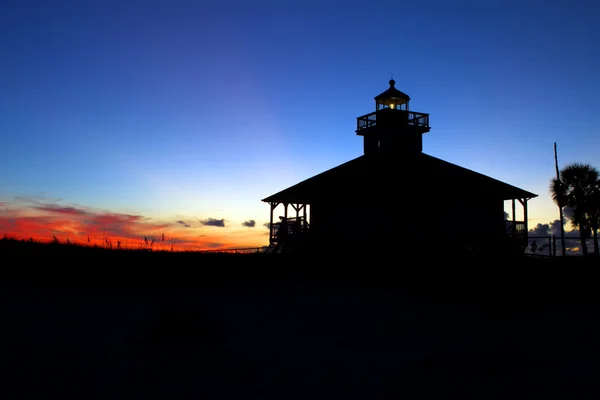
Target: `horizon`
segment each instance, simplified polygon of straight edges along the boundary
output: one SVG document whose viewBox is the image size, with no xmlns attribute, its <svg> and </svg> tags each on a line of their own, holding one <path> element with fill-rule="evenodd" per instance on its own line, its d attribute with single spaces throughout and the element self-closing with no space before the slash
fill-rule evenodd
<svg viewBox="0 0 600 400">
<path fill-rule="evenodd" d="M 599 6 L 582 1 L 571 3 L 435 1 L 404 5 L 389 1 L 375 6 L 322 1 L 297 4 L 231 2 L 207 5 L 184 2 L 152 1 L 139 8 L 134 2 L 101 1 L 85 3 L 32 1 L 3 5 L 1 49 L 6 58 L 0 65 L 0 127 L 4 144 L 0 149 L 0 168 L 6 172 L 0 179 L 0 235 L 50 241 L 54 237 L 86 243 L 88 237 L 110 237 L 124 242 L 166 236 L 177 249 L 216 249 L 268 246 L 269 206 L 263 198 L 362 155 L 362 139 L 355 134 L 356 118 L 375 110 L 373 97 L 386 89 L 392 76 L 398 89 L 410 95 L 412 110 L 430 114 L 431 132 L 424 134 L 422 152 L 539 195 L 528 202 L 529 232 L 555 231 L 559 213 L 547 190 L 555 172 L 553 144 L 557 142 L 559 167 L 578 161 L 600 167 L 600 145 L 598 103 L 600 59 L 595 38 L 600 37 Z"/>
</svg>

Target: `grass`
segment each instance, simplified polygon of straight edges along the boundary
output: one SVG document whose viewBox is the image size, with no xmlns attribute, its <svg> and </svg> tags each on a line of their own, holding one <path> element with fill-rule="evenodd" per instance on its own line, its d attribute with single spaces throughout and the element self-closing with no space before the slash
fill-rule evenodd
<svg viewBox="0 0 600 400">
<path fill-rule="evenodd" d="M 437 298 L 453 298 L 471 301 L 498 300 L 515 303 L 544 299 L 550 301 L 595 301 L 596 281 L 593 276 L 600 261 L 592 257 L 585 259 L 581 257 L 547 258 L 498 256 L 488 257 L 455 257 L 428 252 L 419 257 L 371 251 L 359 252 L 355 250 L 329 254 L 325 248 L 320 253 L 307 255 L 248 253 L 209 253 L 189 251 L 178 252 L 141 250 L 111 249 L 62 243 L 40 243 L 32 241 L 3 238 L 0 242 L 0 260 L 4 261 L 0 273 L 27 282 L 56 283 L 74 285 L 81 284 L 108 287 L 132 285 L 154 287 L 169 286 L 252 285 L 272 286 L 281 283 L 299 285 L 329 285 L 353 287 L 364 286 L 378 287 L 384 290 L 405 290 Z"/>
</svg>

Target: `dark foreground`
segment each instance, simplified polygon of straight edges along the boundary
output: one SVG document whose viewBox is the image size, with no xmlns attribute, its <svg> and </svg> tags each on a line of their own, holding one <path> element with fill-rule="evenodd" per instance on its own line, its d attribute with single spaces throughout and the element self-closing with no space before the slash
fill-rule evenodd
<svg viewBox="0 0 600 400">
<path fill-rule="evenodd" d="M 600 332 L 597 260 L 566 259 L 558 260 L 491 258 L 454 259 L 431 255 L 417 259 L 377 255 L 314 256 L 310 258 L 255 255 L 124 253 L 0 243 L 2 332 L 0 347 L 0 398 L 155 399 L 404 399 L 442 398 L 513 399 L 529 398 L 597 398 L 600 373 Z"/>
</svg>

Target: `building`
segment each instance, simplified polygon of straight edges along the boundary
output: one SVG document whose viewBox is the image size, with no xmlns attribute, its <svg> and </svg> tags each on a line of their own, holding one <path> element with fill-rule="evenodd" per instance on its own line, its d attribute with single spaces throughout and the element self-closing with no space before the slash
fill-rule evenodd
<svg viewBox="0 0 600 400">
<path fill-rule="evenodd" d="M 357 118 L 356 134 L 363 138 L 364 154 L 352 160 L 307 179 L 261 200 L 270 205 L 269 252 L 350 249 L 386 249 L 406 253 L 412 251 L 455 251 L 460 252 L 478 250 L 503 251 L 522 251 L 527 245 L 527 202 L 537 195 L 487 176 L 431 156 L 422 152 L 422 135 L 430 131 L 429 114 L 413 111 L 409 107 L 410 97 L 396 88 L 393 78 L 387 90 L 375 97 L 375 111 Z M 504 203 L 508 200 L 512 201 L 512 221 L 505 220 Z M 522 207 L 524 221 L 515 221 L 516 206 Z M 275 218 L 275 209 L 283 211 Z"/>
</svg>

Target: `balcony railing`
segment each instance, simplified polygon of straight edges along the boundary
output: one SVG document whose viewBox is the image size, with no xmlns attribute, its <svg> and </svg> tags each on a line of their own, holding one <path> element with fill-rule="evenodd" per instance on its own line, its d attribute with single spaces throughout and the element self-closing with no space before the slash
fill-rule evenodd
<svg viewBox="0 0 600 400">
<path fill-rule="evenodd" d="M 395 110 L 395 112 L 402 112 L 407 114 L 407 119 L 408 125 L 420 127 L 429 128 L 429 114 L 411 111 Z M 357 132 L 371 127 L 376 126 L 377 121 L 376 120 L 377 111 L 376 111 L 357 118 Z"/>
<path fill-rule="evenodd" d="M 304 232 L 308 231 L 310 227 L 309 223 L 302 217 L 290 217 L 286 219 L 283 217 L 281 222 L 277 222 L 273 223 L 271 231 L 271 236 L 274 238 L 279 238 Z"/>
<path fill-rule="evenodd" d="M 525 222 L 523 221 L 515 221 L 513 225 L 513 221 L 506 221 L 506 232 L 509 236 L 514 237 L 522 237 L 520 238 L 526 237 L 527 234 Z"/>
</svg>

